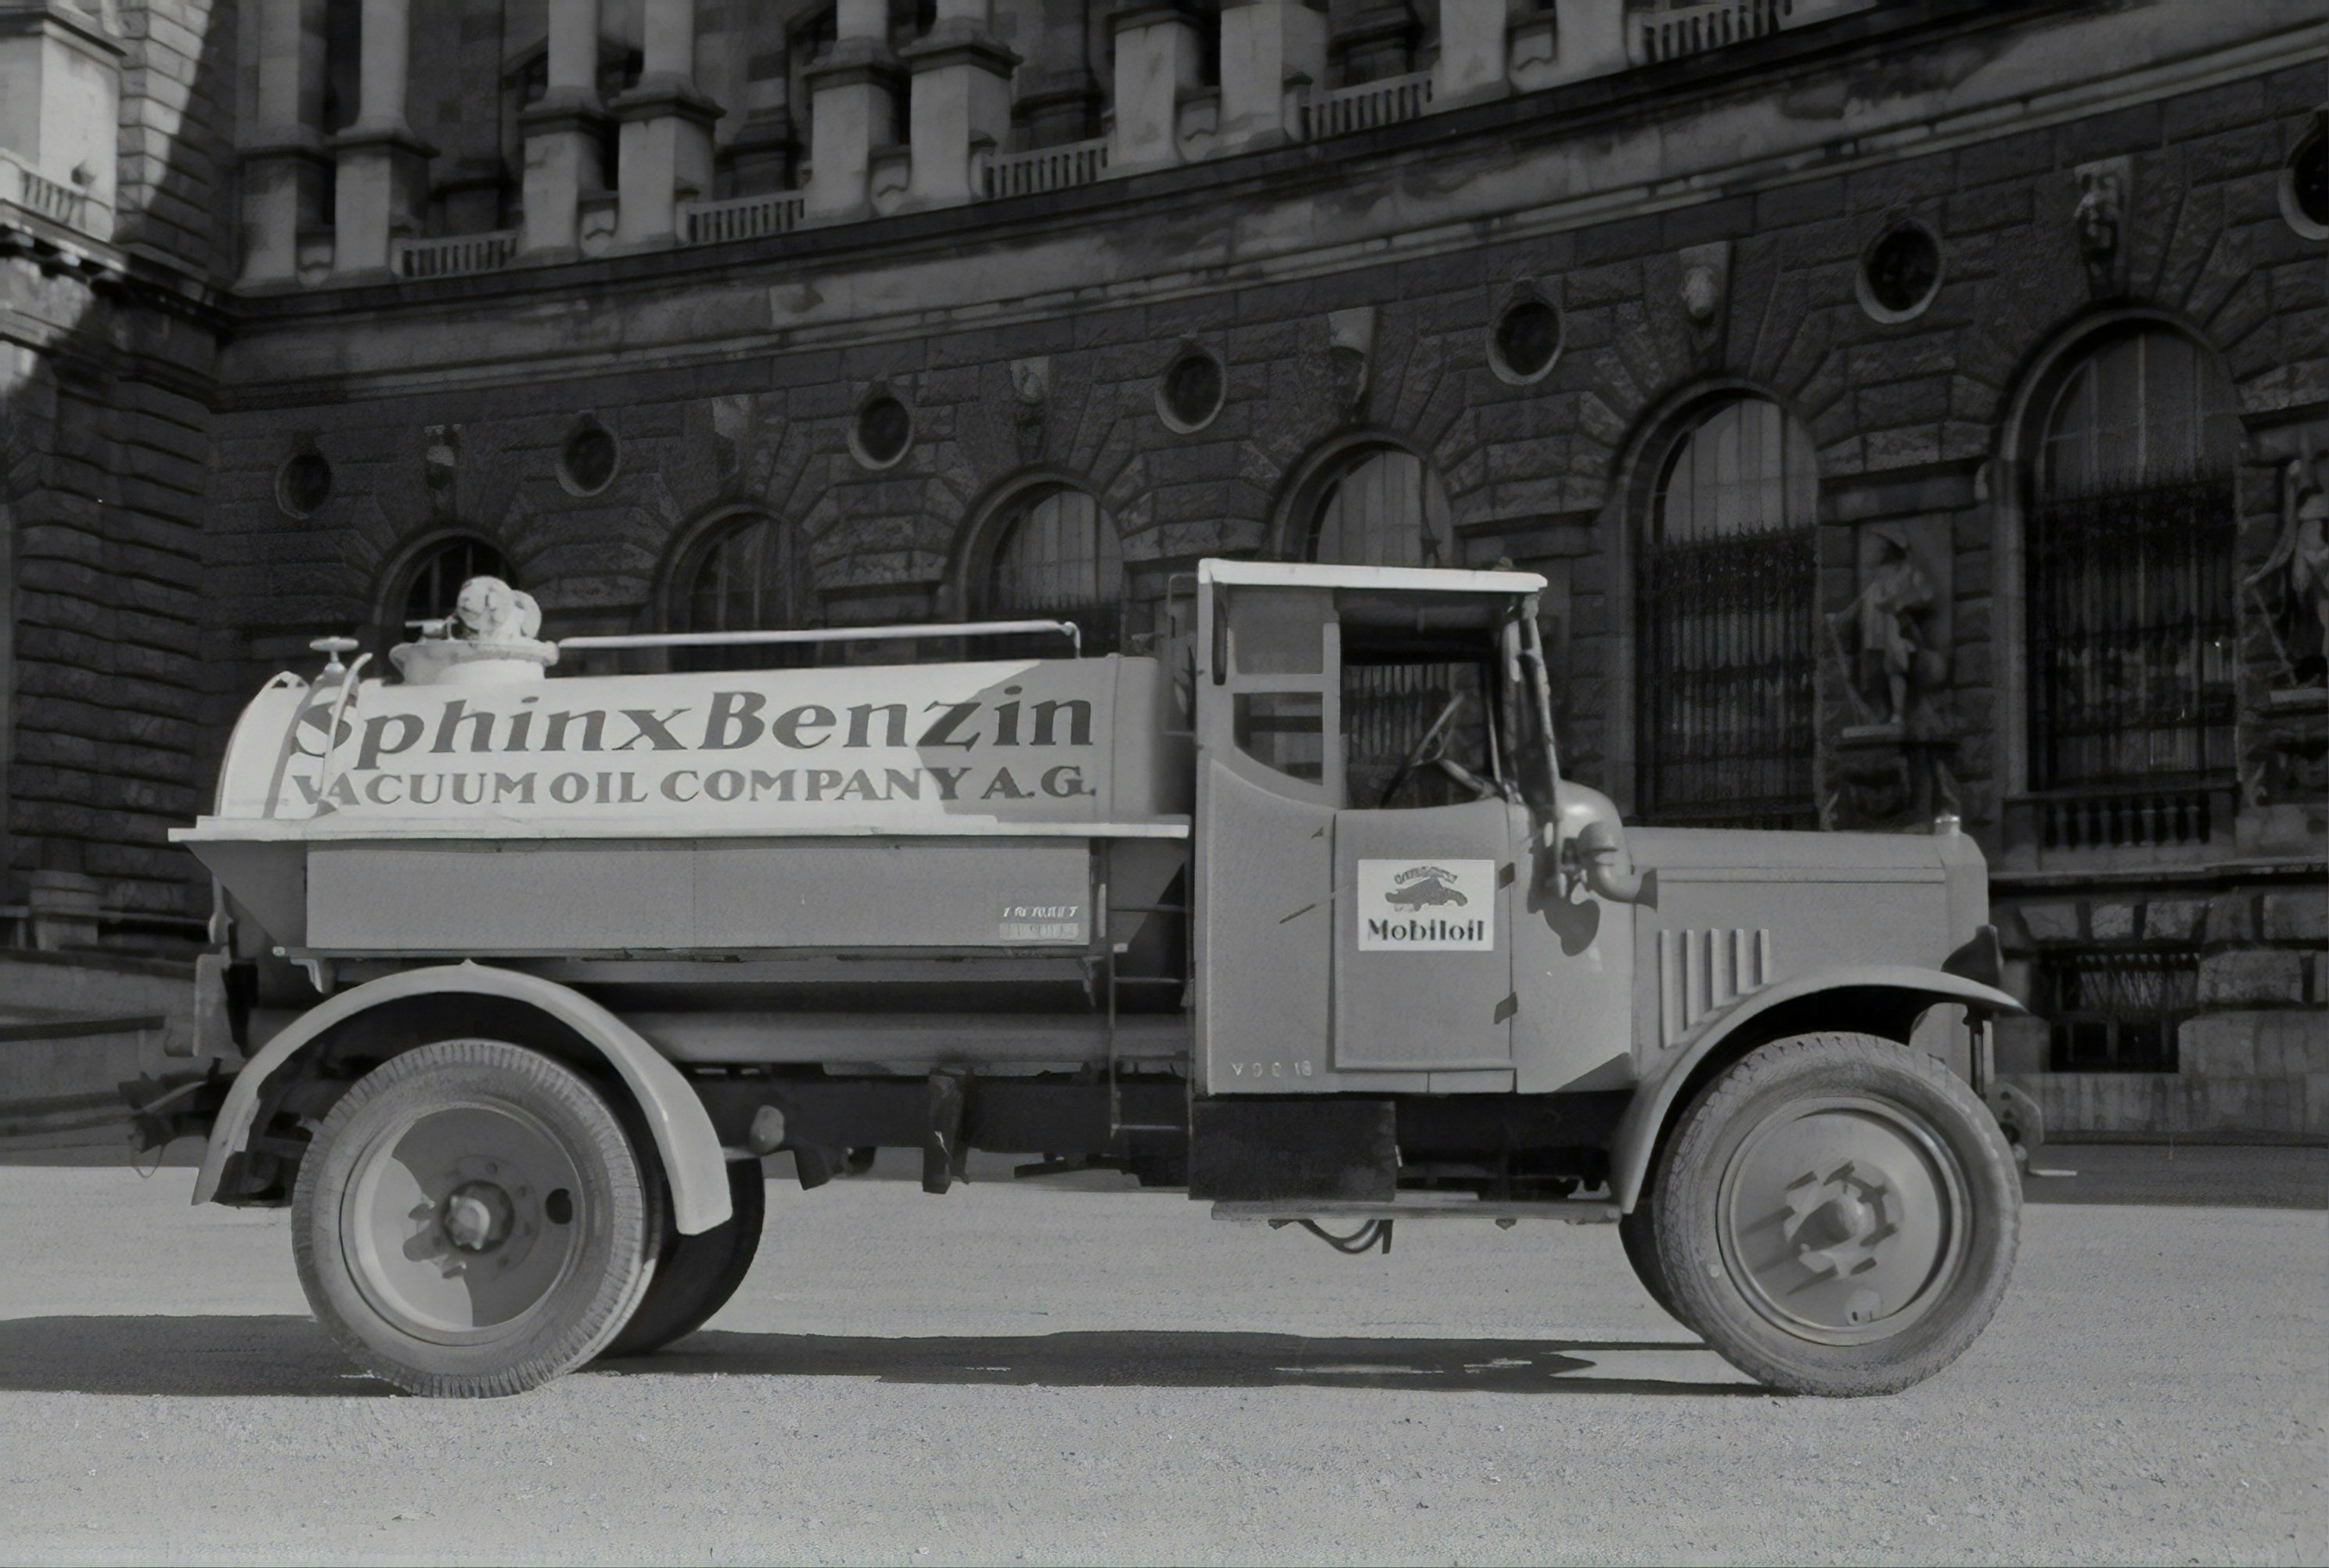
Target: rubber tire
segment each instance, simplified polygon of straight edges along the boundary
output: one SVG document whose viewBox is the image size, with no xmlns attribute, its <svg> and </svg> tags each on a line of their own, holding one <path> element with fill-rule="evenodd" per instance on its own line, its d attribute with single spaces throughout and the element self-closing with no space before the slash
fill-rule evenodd
<svg viewBox="0 0 2329 1568">
<path fill-rule="evenodd" d="M 292 1207 L 293 1254 L 309 1303 L 329 1335 L 357 1365 L 409 1393 L 433 1396 L 485 1397 L 522 1394 L 588 1362 L 619 1331 L 648 1287 L 660 1232 L 659 1206 L 650 1203 L 643 1166 L 619 1120 L 600 1094 L 575 1073 L 537 1052 L 498 1040 L 457 1039 L 427 1045 L 398 1056 L 363 1078 L 335 1105 L 310 1143 L 297 1178 Z M 582 1233 L 576 1263 L 509 1334 L 480 1344 L 447 1345 L 410 1335 L 372 1307 L 352 1274 L 344 1247 L 341 1204 L 361 1160 L 374 1141 L 411 1113 L 460 1100 L 499 1101 L 531 1115 L 552 1134 L 580 1175 L 574 1211 Z"/>
<path fill-rule="evenodd" d="M 1620 1217 L 1617 1228 L 1623 1249 L 1641 1284 L 1655 1303 L 1686 1329 L 1693 1327 L 1683 1316 L 1657 1254 L 1655 1235 L 1655 1209 L 1649 1194 L 1644 1193 L 1637 1200 L 1635 1208 Z"/>
<path fill-rule="evenodd" d="M 708 1232 L 690 1236 L 669 1232 L 653 1280 L 637 1309 L 601 1356 L 611 1358 L 649 1355 L 696 1330 L 731 1300 L 748 1276 L 761 1240 L 766 1213 L 766 1180 L 759 1160 L 731 1160 L 728 1165 L 732 1212 L 730 1220 Z"/>
<path fill-rule="evenodd" d="M 1930 1055 L 1867 1035 L 1823 1032 L 1775 1042 L 1755 1050 L 1707 1085 L 1681 1116 L 1660 1155 L 1652 1187 L 1653 1231 L 1661 1268 L 1685 1321 L 1730 1363 L 1769 1387 L 1798 1394 L 1845 1397 L 1898 1392 L 1941 1371 L 1965 1351 L 1992 1318 L 2007 1287 L 2018 1244 L 2021 1194 L 2011 1152 L 1994 1118 L 1964 1084 Z M 1868 1095 L 1915 1117 L 1955 1157 L 1966 1188 L 1966 1248 L 1939 1301 L 1896 1336 L 1853 1346 L 1825 1345 L 1787 1332 L 1758 1312 L 1731 1277 L 1718 1242 L 1720 1183 L 1730 1152 L 1768 1115 L 1795 1099 L 1842 1093 Z"/>
</svg>

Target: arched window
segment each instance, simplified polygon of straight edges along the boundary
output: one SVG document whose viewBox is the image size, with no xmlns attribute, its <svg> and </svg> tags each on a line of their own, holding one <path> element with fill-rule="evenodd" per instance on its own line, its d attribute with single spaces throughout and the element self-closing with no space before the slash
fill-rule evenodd
<svg viewBox="0 0 2329 1568">
<path fill-rule="evenodd" d="M 1441 805 L 1470 797 L 1434 770 L 1403 774 L 1401 765 L 1452 703 L 1457 707 L 1448 730 L 1450 755 L 1473 758 L 1488 755 L 1489 682 L 1478 664 L 1402 653 L 1376 657 L 1346 641 L 1340 696 L 1345 775 L 1352 802 L 1369 805 Z M 1352 462 L 1319 494 L 1307 540 L 1308 559 L 1320 563 L 1393 567 L 1446 567 L 1457 565 L 1444 489 L 1419 456 L 1385 446 L 1367 451 Z"/>
<path fill-rule="evenodd" d="M 398 587 L 386 601 L 395 608 L 386 629 L 388 644 L 410 641 L 420 634 L 416 623 L 443 619 L 453 614 L 460 587 L 473 577 L 492 576 L 520 587 L 503 553 L 485 539 L 464 535 L 442 540 L 427 548 L 408 565 Z"/>
<path fill-rule="evenodd" d="M 1419 456 L 1392 447 L 1367 451 L 1332 482 L 1320 495 L 1306 544 L 1306 557 L 1315 562 L 1356 565 L 1444 567 L 1455 565 L 1447 501 L 1442 487 Z"/>
<path fill-rule="evenodd" d="M 797 529 L 777 519 L 755 515 L 731 521 L 699 543 L 680 578 L 673 616 L 677 631 L 725 632 L 788 630 L 814 625 L 817 619 L 811 578 Z M 801 667 L 815 662 L 815 644 L 772 644 L 746 647 L 674 650 L 674 667 L 687 670 Z"/>
<path fill-rule="evenodd" d="M 2024 542 L 2031 777 L 2033 792 L 2088 797 L 2088 808 L 2041 812 L 2049 845 L 2197 841 L 2209 834 L 2204 785 L 2230 780 L 2234 772 L 2234 473 L 2238 435 L 2230 390 L 2211 360 L 2181 334 L 2153 328 L 2114 338 L 2082 359 L 2061 384 L 2045 417 Z M 2153 797 L 2148 816 L 2129 805 L 2138 796 Z"/>
<path fill-rule="evenodd" d="M 1074 621 L 1081 627 L 1086 652 L 1112 650 L 1118 635 L 1123 580 L 1121 552 L 1115 527 L 1089 493 L 1056 484 L 1030 490 L 1014 498 L 1000 524 L 988 568 L 985 597 L 985 615 L 997 619 L 1047 617 Z M 1027 651 L 1051 653 L 1061 652 L 1054 639 Z"/>
<path fill-rule="evenodd" d="M 1664 457 L 1653 500 L 1639 580 L 1639 803 L 1645 821 L 1679 824 L 1782 827 L 1816 826 L 1812 761 L 1814 748 L 1816 462 L 1808 433 L 1779 408 L 1762 399 L 1740 399 L 1712 407 L 1683 434 Z"/>
</svg>

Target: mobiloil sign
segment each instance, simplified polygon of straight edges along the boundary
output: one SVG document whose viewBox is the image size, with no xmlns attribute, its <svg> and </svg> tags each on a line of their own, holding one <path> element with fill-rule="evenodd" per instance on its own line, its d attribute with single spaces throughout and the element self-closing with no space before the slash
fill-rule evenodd
<svg viewBox="0 0 2329 1568">
<path fill-rule="evenodd" d="M 1358 860 L 1359 947 L 1362 952 L 1419 952 L 1491 951 L 1495 948 L 1495 859 L 1386 860 Z"/>
</svg>

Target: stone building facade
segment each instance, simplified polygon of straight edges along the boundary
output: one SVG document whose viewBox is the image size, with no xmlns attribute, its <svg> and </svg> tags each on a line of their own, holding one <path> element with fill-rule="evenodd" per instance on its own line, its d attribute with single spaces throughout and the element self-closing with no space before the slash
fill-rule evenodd
<svg viewBox="0 0 2329 1568">
<path fill-rule="evenodd" d="M 2329 221 L 2323 187 L 2329 31 L 2315 5 L 1593 0 L 1108 7 L 1057 0 L 721 6 L 709 0 L 0 5 L 0 48 L 38 34 L 115 88 L 118 154 L 102 176 L 10 141 L 0 157 L 82 200 L 83 222 L 0 192 L 7 557 L 15 616 L 4 803 L 11 905 L 83 899 L 105 942 L 157 941 L 208 906 L 162 830 L 190 816 L 242 697 L 329 634 L 382 651 L 473 570 L 504 574 L 541 600 L 549 634 L 1073 613 L 1103 644 L 1139 649 L 1172 623 L 1175 577 L 1205 554 L 1527 567 L 1546 574 L 1565 765 L 1645 821 L 1919 831 L 1954 812 L 1987 850 L 2011 982 L 2038 1008 L 1999 1047 L 2057 1130 L 2329 1134 L 2329 819 L 2321 540 L 2329 465 Z"/>
</svg>

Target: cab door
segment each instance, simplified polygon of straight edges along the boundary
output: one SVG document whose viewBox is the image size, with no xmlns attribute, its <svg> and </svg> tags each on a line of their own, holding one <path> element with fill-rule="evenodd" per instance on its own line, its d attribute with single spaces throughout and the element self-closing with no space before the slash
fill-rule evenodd
<svg viewBox="0 0 2329 1568">
<path fill-rule="evenodd" d="M 1439 1073 L 1511 1068 L 1513 863 L 1505 802 L 1495 799 L 1409 810 L 1346 810 L 1335 818 L 1335 881 L 1342 897 L 1335 948 L 1334 1066 L 1341 1072 L 1400 1071 Z"/>
<path fill-rule="evenodd" d="M 1489 1073 L 1512 1066 L 1513 907 L 1513 808 L 1504 793 L 1491 625 L 1449 643 L 1445 633 L 1419 645 L 1398 607 L 1379 606 L 1364 624 L 1344 627 L 1341 705 L 1346 802 L 1335 817 L 1335 880 L 1338 896 L 1334 987 L 1334 1063 L 1339 1073 Z"/>
</svg>

